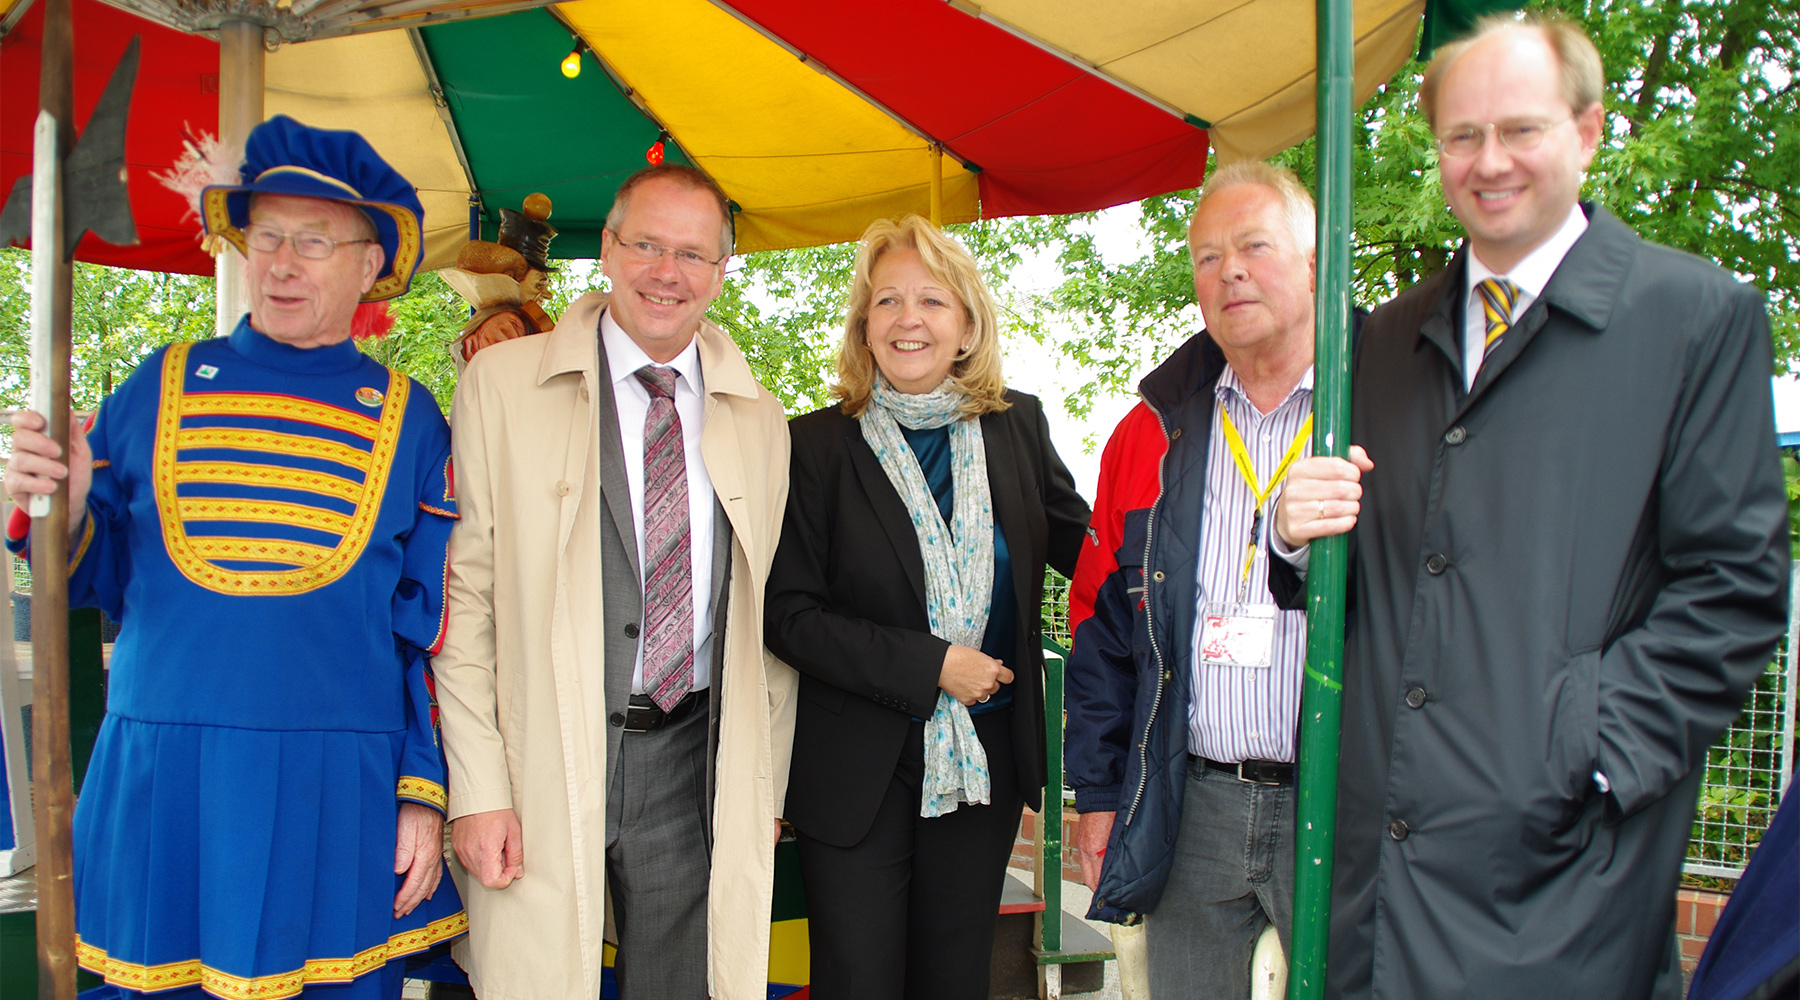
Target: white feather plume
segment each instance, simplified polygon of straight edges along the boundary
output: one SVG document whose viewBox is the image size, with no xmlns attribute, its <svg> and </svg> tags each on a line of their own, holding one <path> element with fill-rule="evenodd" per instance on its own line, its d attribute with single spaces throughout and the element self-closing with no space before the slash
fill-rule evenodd
<svg viewBox="0 0 1800 1000">
<path fill-rule="evenodd" d="M 197 134 L 188 130 L 184 122 L 183 135 L 183 152 L 169 170 L 152 175 L 164 186 L 183 197 L 188 207 L 188 217 L 200 221 L 200 196 L 205 187 L 217 185 L 234 185 L 241 182 L 240 170 L 243 159 L 243 147 L 229 148 L 212 134 L 202 131 Z"/>
</svg>

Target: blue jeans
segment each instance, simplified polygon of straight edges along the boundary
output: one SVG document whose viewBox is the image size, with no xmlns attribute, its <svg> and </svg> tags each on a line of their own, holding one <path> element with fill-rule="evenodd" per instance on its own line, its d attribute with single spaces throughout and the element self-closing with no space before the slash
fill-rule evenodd
<svg viewBox="0 0 1800 1000">
<path fill-rule="evenodd" d="M 1284 951 L 1288 949 L 1292 917 L 1294 845 L 1296 800 L 1294 786 L 1248 784 L 1227 773 L 1208 769 L 1202 761 L 1190 758 L 1181 822 L 1170 877 L 1159 905 L 1146 919 L 1151 996 L 1181 1000 L 1249 1000 L 1250 964 L 1256 942 L 1268 923 L 1275 923 Z"/>
</svg>

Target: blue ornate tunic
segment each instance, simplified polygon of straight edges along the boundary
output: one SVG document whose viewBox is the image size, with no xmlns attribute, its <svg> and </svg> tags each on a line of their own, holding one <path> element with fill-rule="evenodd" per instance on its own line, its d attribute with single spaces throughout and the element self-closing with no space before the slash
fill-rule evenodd
<svg viewBox="0 0 1800 1000">
<path fill-rule="evenodd" d="M 447 539 L 455 516 L 448 428 L 427 390 L 367 358 L 350 343 L 302 351 L 253 331 L 246 318 L 228 338 L 176 345 L 151 355 L 103 406 L 89 438 L 96 462 L 87 523 L 71 558 L 70 603 L 99 606 L 123 626 L 112 657 L 107 709 L 75 817 L 78 960 L 119 988 L 150 992 L 196 986 L 231 1000 L 276 1000 L 316 984 L 345 983 L 463 932 L 467 924 L 450 878 L 407 918 L 393 918 L 395 830 L 399 802 L 446 804 L 427 659 L 442 640 Z"/>
</svg>

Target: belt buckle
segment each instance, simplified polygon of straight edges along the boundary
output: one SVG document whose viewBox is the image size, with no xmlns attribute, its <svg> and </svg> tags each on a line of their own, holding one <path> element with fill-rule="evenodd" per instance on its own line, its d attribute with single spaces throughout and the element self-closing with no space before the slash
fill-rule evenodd
<svg viewBox="0 0 1800 1000">
<path fill-rule="evenodd" d="M 645 733 L 657 730 L 666 722 L 666 716 L 657 706 L 637 707 L 627 705 L 624 731 L 630 733 Z M 634 716 L 641 720 L 641 724 L 634 726 Z"/>
<path fill-rule="evenodd" d="M 1245 773 L 1245 765 L 1252 761 L 1240 761 L 1237 763 L 1236 776 L 1242 782 L 1256 784 L 1264 786 L 1277 786 L 1282 783 L 1277 780 L 1269 780 L 1249 777 Z"/>
</svg>

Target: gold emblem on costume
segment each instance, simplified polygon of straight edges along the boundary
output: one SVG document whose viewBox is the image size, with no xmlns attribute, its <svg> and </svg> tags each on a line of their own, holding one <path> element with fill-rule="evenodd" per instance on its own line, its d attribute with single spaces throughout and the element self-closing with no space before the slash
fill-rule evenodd
<svg viewBox="0 0 1800 1000">
<path fill-rule="evenodd" d="M 378 390 L 372 387 L 361 387 L 355 393 L 355 399 L 363 406 L 371 408 L 377 408 L 381 406 L 383 401 L 383 394 Z"/>
</svg>

